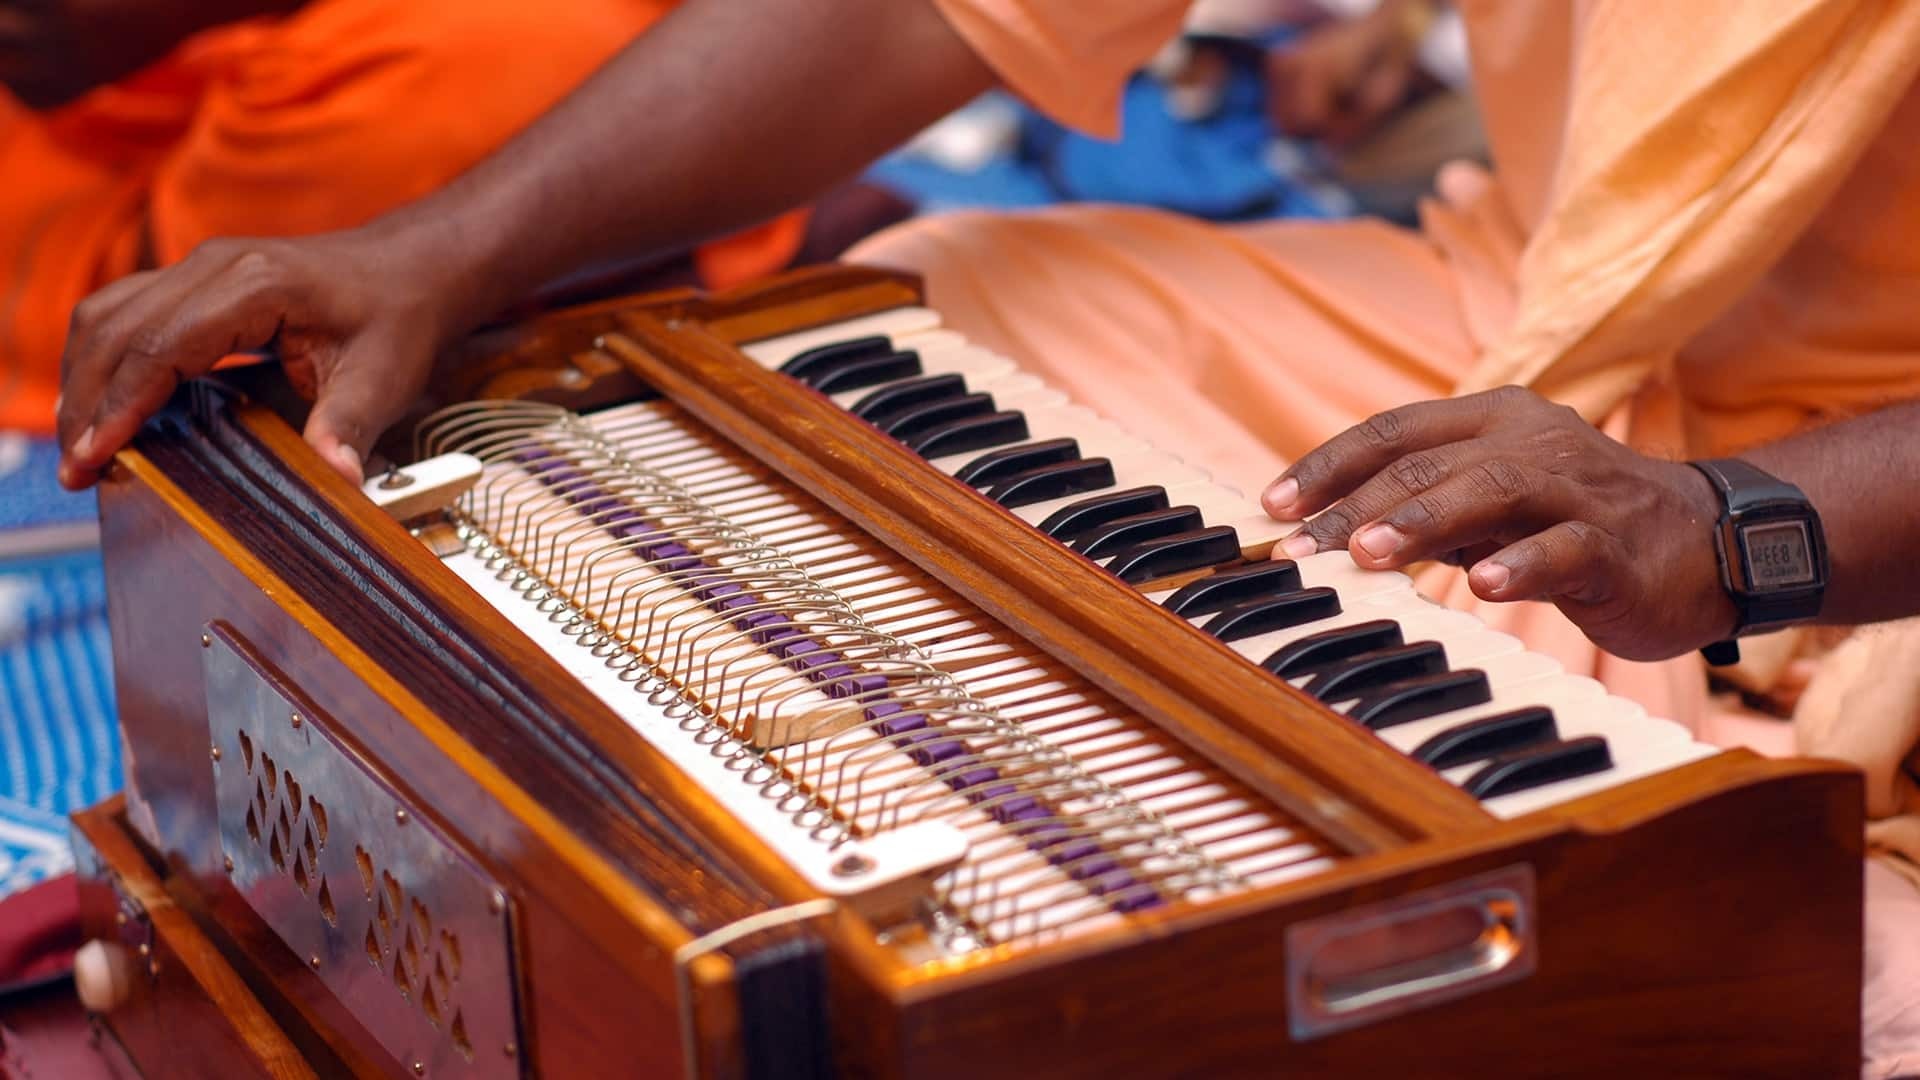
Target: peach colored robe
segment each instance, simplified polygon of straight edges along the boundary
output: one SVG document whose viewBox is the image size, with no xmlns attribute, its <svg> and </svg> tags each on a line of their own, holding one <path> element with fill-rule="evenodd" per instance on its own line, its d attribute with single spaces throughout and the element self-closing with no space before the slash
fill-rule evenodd
<svg viewBox="0 0 1920 1080">
<path fill-rule="evenodd" d="M 1817 422 L 1920 394 L 1920 139 L 1920 3 L 1902 0 L 1460 0 L 1497 174 L 1452 173 L 1416 233 L 1369 222 L 1261 224 L 1227 229 L 1137 207 L 1068 207 L 1019 216 L 960 215 L 912 223 L 873 239 L 849 257 L 923 272 L 930 300 L 956 328 L 1044 373 L 1081 399 L 1253 493 L 1296 456 L 1379 409 L 1509 383 L 1529 384 L 1648 452 L 1694 456 L 1731 452 Z M 1122 82 L 1179 26 L 1184 0 L 935 0 L 954 26 L 1013 87 L 1064 123 L 1111 133 Z M 1699 658 L 1635 665 L 1602 654 L 1548 605 L 1479 605 L 1456 571 L 1438 570 L 1422 586 L 1709 737 L 1791 747 L 1788 729 L 1725 726 L 1709 707 Z M 1920 1061 L 1920 1023 L 1889 1027 L 1888 1013 L 1920 1014 L 1920 950 L 1869 957 L 1870 1075 L 1891 1075 Z M 1869 874 L 1871 941 L 1920 940 L 1886 919 L 1920 907 L 1891 874 Z"/>
<path fill-rule="evenodd" d="M 517 0 L 314 0 L 292 17 L 227 25 L 195 36 L 149 69 L 47 114 L 28 113 L 0 87 L 0 429 L 50 430 L 68 314 L 78 299 L 145 263 L 170 264 L 208 237 L 230 235 L 295 235 L 356 225 L 444 185 L 541 114 L 674 5 L 677 0 L 572 0 L 561 13 Z M 707 245 L 696 254 L 697 266 L 709 284 L 730 285 L 784 266 L 798 249 L 804 229 L 802 216 L 794 214 L 749 233 Z"/>
</svg>

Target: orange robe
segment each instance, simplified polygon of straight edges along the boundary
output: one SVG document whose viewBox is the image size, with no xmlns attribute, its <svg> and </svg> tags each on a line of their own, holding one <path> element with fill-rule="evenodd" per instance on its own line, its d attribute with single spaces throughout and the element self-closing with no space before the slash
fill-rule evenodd
<svg viewBox="0 0 1920 1080">
<path fill-rule="evenodd" d="M 51 430 L 58 366 L 71 307 L 90 292 L 145 265 L 176 262 L 206 238 L 225 235 L 293 235 L 350 227 L 431 192 L 474 164 L 548 109 L 670 8 L 676 0 L 571 0 L 563 14 L 517 0 L 315 0 L 292 17 L 226 26 L 192 37 L 156 66 L 48 114 L 30 113 L 0 89 L 0 429 Z M 803 219 L 791 216 L 701 249 L 695 262 L 710 285 L 723 286 L 784 266 L 799 248 Z"/>
<path fill-rule="evenodd" d="M 872 239 L 848 257 L 919 270 L 948 324 L 1025 364 L 1129 426 L 1254 492 L 1293 458 L 1379 409 L 1509 383 L 1529 384 L 1646 451 L 1699 457 L 1728 453 L 1821 422 L 1920 394 L 1920 2 L 1898 0 L 1454 0 L 1464 16 L 1496 174 L 1454 174 L 1416 232 L 1366 222 L 1265 224 L 1228 229 L 1138 208 L 1078 207 L 1021 216 L 965 215 L 908 224 Z M 1186 0 L 934 0 L 1006 82 L 1067 124 L 1111 131 L 1123 82 L 1177 28 Z M 1712 739 L 1791 745 L 1785 724 L 1765 730 L 1709 708 L 1700 658 L 1632 665 L 1600 653 L 1548 605 L 1480 605 L 1454 570 L 1422 578 L 1422 586 Z M 1876 1079 L 1920 1073 L 1920 895 L 1882 859 L 1867 869 L 1864 1076 Z M 1824 669 L 1808 695 L 1851 701 Z M 1910 684 L 1916 673 L 1896 665 L 1865 677 Z M 1896 732 L 1869 732 L 1873 746 L 1903 751 Z M 1849 710 L 1856 720 L 1906 718 Z"/>
</svg>

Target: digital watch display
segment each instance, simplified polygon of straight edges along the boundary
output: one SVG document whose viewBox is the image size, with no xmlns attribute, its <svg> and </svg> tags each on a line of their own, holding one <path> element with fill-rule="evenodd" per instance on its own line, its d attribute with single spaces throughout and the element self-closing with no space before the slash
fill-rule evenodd
<svg viewBox="0 0 1920 1080">
<path fill-rule="evenodd" d="M 1722 498 L 1722 513 L 1715 530 L 1715 544 L 1722 581 L 1738 612 L 1737 636 L 1754 634 L 1813 619 L 1820 613 L 1828 574 L 1828 559 L 1819 516 L 1802 490 L 1738 459 L 1720 459 L 1688 463 L 1705 475 Z M 1738 651 L 1729 641 L 1705 649 L 1709 662 L 1723 664 L 1737 661 Z"/>
</svg>

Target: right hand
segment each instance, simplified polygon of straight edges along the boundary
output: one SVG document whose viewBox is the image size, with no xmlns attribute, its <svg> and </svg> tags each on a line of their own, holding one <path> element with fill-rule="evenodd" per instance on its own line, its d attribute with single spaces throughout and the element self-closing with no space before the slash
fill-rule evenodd
<svg viewBox="0 0 1920 1080">
<path fill-rule="evenodd" d="M 1321 24 L 1296 42 L 1271 52 L 1267 58 L 1268 114 L 1276 129 L 1297 137 L 1322 139 L 1336 146 L 1351 143 L 1373 132 L 1391 111 L 1407 99 L 1419 79 L 1417 42 L 1409 31 L 1408 6 L 1428 0 L 1387 0 L 1366 16 Z"/>
<path fill-rule="evenodd" d="M 363 480 L 363 461 L 372 443 L 423 390 L 436 351 L 460 328 L 445 315 L 450 294 L 424 267 L 445 263 L 423 257 L 417 246 L 368 229 L 293 240 L 213 240 L 170 268 L 134 274 L 108 285 L 75 307 L 63 361 L 63 392 L 58 414 L 61 484 L 75 490 L 93 484 L 113 454 L 131 439 L 144 420 L 164 405 L 180 382 L 205 373 L 225 356 L 272 348 L 296 386 L 315 399 L 303 437 L 338 473 L 357 484 Z"/>
</svg>

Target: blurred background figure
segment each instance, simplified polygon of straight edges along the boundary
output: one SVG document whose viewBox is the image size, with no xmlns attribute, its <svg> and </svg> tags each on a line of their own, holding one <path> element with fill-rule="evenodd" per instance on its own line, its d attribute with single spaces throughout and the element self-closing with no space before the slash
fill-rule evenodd
<svg viewBox="0 0 1920 1080">
<path fill-rule="evenodd" d="M 929 212 L 966 208 L 1027 208 L 1062 202 L 1111 202 L 1153 206 L 1218 221 L 1341 217 L 1363 212 L 1411 223 L 1441 164 L 1457 159 L 1485 160 L 1486 147 L 1469 91 L 1464 30 L 1456 13 L 1440 0 L 1203 0 L 1190 10 L 1183 33 L 1130 82 L 1123 98 L 1120 140 L 1111 142 L 1075 132 L 999 90 L 937 125 L 872 171 L 870 179 Z"/>
<path fill-rule="evenodd" d="M 675 0 L 570 0 L 563 18 L 538 5 L 503 0 L 0 0 L 0 109 L 0 390 L 0 428 L 49 433 L 69 311 L 83 296 L 125 275 L 175 261 L 212 236 L 304 234 L 352 226 L 439 188 L 539 116 L 675 4 Z M 699 268 L 712 284 L 730 284 L 781 267 L 799 250 L 801 222 L 790 218 L 698 253 Z"/>
</svg>

